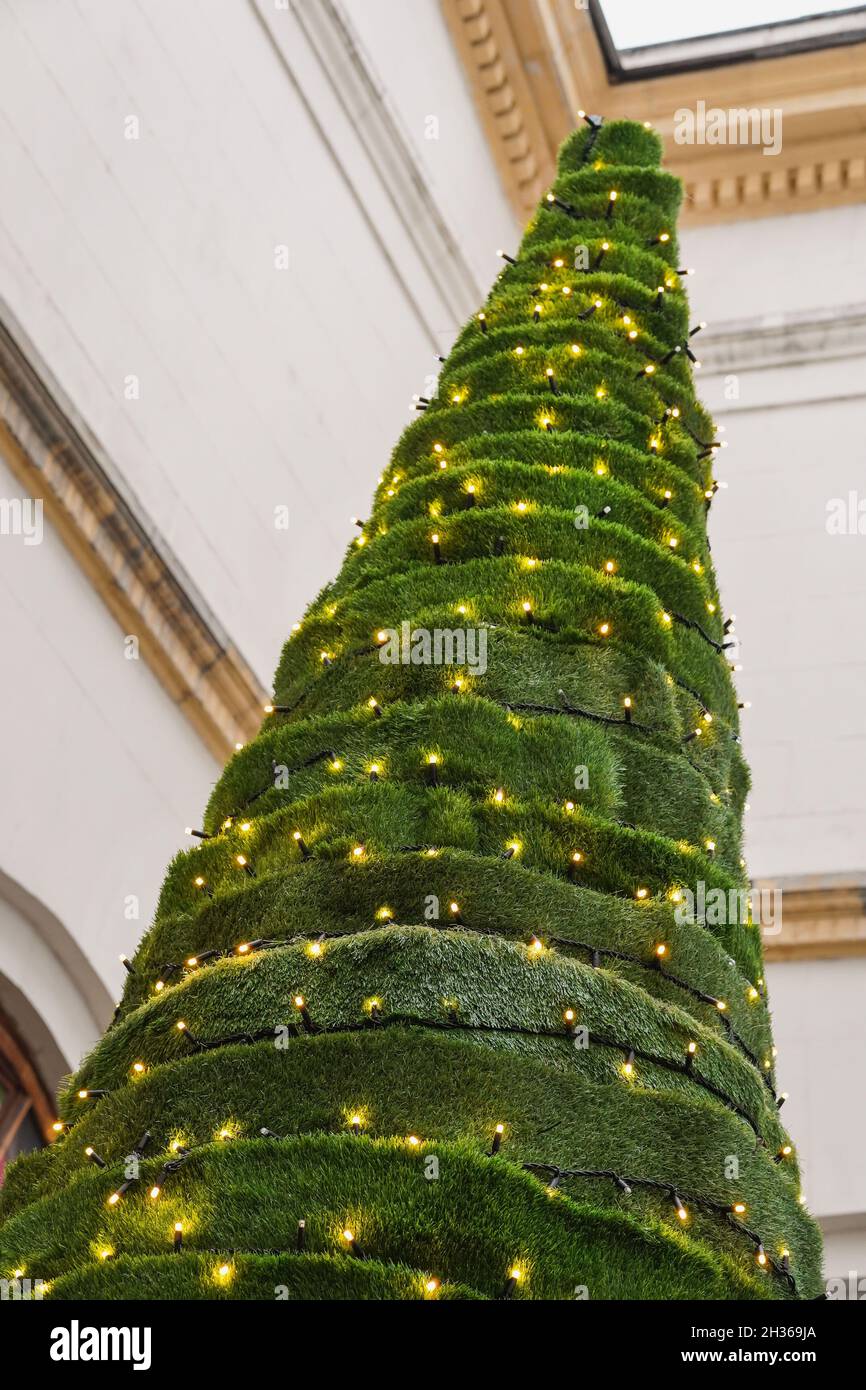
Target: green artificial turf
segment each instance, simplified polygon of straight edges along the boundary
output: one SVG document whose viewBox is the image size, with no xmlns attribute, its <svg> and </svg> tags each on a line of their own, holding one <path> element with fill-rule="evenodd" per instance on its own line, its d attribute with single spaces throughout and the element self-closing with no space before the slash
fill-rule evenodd
<svg viewBox="0 0 866 1390">
<path fill-rule="evenodd" d="M 733 896 L 747 889 L 740 822 L 748 788 L 721 601 L 705 527 L 714 492 L 715 426 L 693 392 L 689 316 L 676 237 L 680 182 L 660 169 L 659 137 L 637 123 L 613 122 L 565 141 L 555 181 L 482 307 L 460 331 L 431 401 L 402 433 L 340 572 L 288 636 L 259 735 L 230 759 L 203 812 L 200 838 L 169 864 L 154 922 L 137 948 L 114 1021 L 61 1093 L 62 1138 L 11 1165 L 0 1199 L 0 1272 L 48 1280 L 50 1299 L 802 1299 L 821 1294 L 820 1235 L 800 1202 L 798 1157 L 779 1117 L 759 927 L 740 914 L 679 920 L 677 904 L 700 883 Z M 390 633 L 470 630 L 475 649 L 388 661 Z"/>
</svg>

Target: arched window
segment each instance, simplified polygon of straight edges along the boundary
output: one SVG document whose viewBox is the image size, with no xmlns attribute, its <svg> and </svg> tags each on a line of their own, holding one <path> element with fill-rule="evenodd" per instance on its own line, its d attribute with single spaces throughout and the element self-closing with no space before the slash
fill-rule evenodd
<svg viewBox="0 0 866 1390">
<path fill-rule="evenodd" d="M 55 1117 L 54 1107 L 22 1042 L 16 1035 L 9 1020 L 0 1012 L 0 1184 L 2 1184 L 6 1164 L 20 1154 L 42 1146 L 51 1136 L 51 1126 Z"/>
</svg>

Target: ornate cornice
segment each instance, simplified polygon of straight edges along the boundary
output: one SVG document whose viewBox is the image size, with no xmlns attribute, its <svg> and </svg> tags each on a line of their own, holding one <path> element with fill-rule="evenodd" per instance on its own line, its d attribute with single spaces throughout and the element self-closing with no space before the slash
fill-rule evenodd
<svg viewBox="0 0 866 1390">
<path fill-rule="evenodd" d="M 866 304 L 860 303 L 827 310 L 816 309 L 741 320 L 729 320 L 714 324 L 702 335 L 701 348 L 702 378 L 718 374 L 794 366 L 810 363 L 849 361 L 866 355 Z"/>
<path fill-rule="evenodd" d="M 794 883 L 760 881 L 754 887 L 773 888 L 780 893 L 781 911 L 781 929 L 777 935 L 764 934 L 763 944 L 765 960 L 770 963 L 795 960 L 845 957 L 866 955 L 866 886 L 856 877 L 841 876 L 829 881 L 798 881 Z"/>
<path fill-rule="evenodd" d="M 0 303 L 0 453 L 32 498 L 42 499 L 46 515 L 125 633 L 137 635 L 142 657 L 221 763 L 235 746 L 258 732 L 267 694 L 223 631 L 160 534 L 122 483 L 111 462 L 68 403 L 5 306 Z"/>
<path fill-rule="evenodd" d="M 578 110 L 651 121 L 665 141 L 665 164 L 686 183 L 682 222 L 693 225 L 832 207 L 866 200 L 866 42 L 741 62 L 621 81 L 610 75 L 591 13 L 567 0 L 440 0 L 464 66 L 504 185 L 517 214 L 525 218 L 553 177 L 557 144 L 580 120 Z M 694 108 L 698 97 L 708 108 L 766 108 L 782 111 L 782 147 L 778 155 L 767 155 L 756 145 L 677 144 L 674 137 L 676 111 Z"/>
<path fill-rule="evenodd" d="M 559 133 L 568 129 L 571 117 L 559 91 L 555 68 L 536 6 L 523 0 L 442 0 L 443 11 L 456 47 L 466 69 L 478 112 L 506 192 L 520 217 L 525 217 L 535 206 L 550 180 Z"/>
</svg>

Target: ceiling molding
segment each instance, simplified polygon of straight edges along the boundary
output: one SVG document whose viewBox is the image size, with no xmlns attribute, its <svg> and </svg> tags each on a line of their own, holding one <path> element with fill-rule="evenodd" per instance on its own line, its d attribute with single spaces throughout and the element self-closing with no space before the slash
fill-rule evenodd
<svg viewBox="0 0 866 1390">
<path fill-rule="evenodd" d="M 683 225 L 697 225 L 826 208 L 866 201 L 866 42 L 785 55 L 621 82 L 611 80 L 591 13 L 567 0 L 439 0 L 470 82 L 505 190 L 517 214 L 525 219 L 553 178 L 558 144 L 580 120 L 580 109 L 612 119 L 630 117 L 651 122 L 665 141 L 665 166 L 684 180 Z M 699 98 L 708 109 L 763 108 L 782 111 L 782 146 L 778 155 L 765 155 L 759 145 L 678 144 L 674 138 L 676 111 L 694 108 Z"/>
<path fill-rule="evenodd" d="M 829 363 L 866 356 L 866 303 L 843 306 L 837 310 L 814 310 L 714 323 L 701 336 L 700 354 L 702 379 L 731 372 L 751 371 L 823 362 Z"/>
<path fill-rule="evenodd" d="M 221 764 L 238 742 L 252 738 L 259 729 L 267 693 L 222 629 L 178 561 L 53 379 L 8 309 L 0 301 L 0 452 L 30 497 L 42 500 L 46 515 L 125 633 L 138 636 L 141 656 Z"/>
<path fill-rule="evenodd" d="M 828 959 L 866 955 L 866 886 L 853 876 L 828 883 L 787 885 L 764 882 L 756 883 L 755 887 L 774 887 L 780 892 L 781 910 L 781 931 L 775 936 L 763 933 L 764 958 L 767 963 L 811 959 Z"/>
<path fill-rule="evenodd" d="M 442 10 L 470 82 L 477 110 L 505 191 L 521 220 L 533 210 L 550 181 L 560 131 L 566 131 L 571 123 L 568 104 L 560 88 L 548 35 L 537 7 L 526 0 L 442 0 Z"/>
</svg>

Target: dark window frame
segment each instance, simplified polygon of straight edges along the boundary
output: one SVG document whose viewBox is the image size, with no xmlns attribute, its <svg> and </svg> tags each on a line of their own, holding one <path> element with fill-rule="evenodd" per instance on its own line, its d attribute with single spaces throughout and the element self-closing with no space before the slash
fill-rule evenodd
<svg viewBox="0 0 866 1390">
<path fill-rule="evenodd" d="M 629 49 L 620 49 L 613 41 L 600 0 L 589 0 L 589 10 L 611 83 L 623 83 L 711 68 L 723 67 L 828 48 L 848 46 L 866 41 L 866 6 L 832 11 L 825 14 L 773 22 L 752 27 L 706 34 Z M 838 22 L 847 16 L 850 24 L 841 28 Z M 772 32 L 776 35 L 768 41 L 766 35 Z"/>
</svg>

